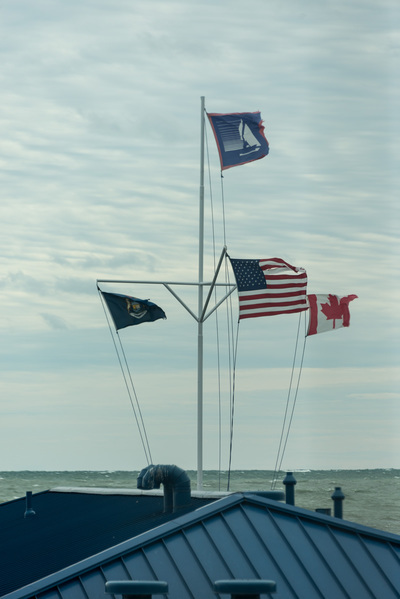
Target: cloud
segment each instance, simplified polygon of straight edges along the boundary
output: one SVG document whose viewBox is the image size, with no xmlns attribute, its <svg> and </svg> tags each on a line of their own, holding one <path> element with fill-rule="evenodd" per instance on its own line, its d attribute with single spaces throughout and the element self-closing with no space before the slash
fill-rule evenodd
<svg viewBox="0 0 400 599">
<path fill-rule="evenodd" d="M 89 405 L 98 401 L 108 417 L 102 377 L 93 375 L 88 386 L 80 368 L 100 373 L 116 358 L 108 351 L 109 333 L 95 287 L 96 279 L 195 281 L 198 274 L 198 252 L 200 96 L 205 95 L 208 112 L 261 110 L 271 150 L 267 159 L 220 174 L 218 156 L 211 130 L 207 130 L 205 205 L 205 278 L 213 274 L 213 224 L 217 259 L 225 242 L 233 258 L 281 257 L 308 270 L 310 292 L 356 294 L 360 297 L 351 306 L 351 328 L 307 341 L 302 386 L 314 403 L 318 395 L 337 391 L 356 402 L 369 394 L 386 397 L 386 419 L 390 422 L 390 394 L 398 392 L 399 382 L 393 371 L 399 360 L 398 275 L 399 237 L 398 190 L 399 120 L 395 107 L 398 94 L 398 37 L 392 26 L 399 8 L 390 0 L 348 4 L 342 0 L 329 7 L 311 2 L 266 3 L 258 0 L 198 4 L 184 1 L 141 3 L 80 2 L 5 0 L 2 4 L 0 147 L 2 187 L 0 251 L 2 304 L 0 319 L 3 343 L 1 368 L 8 373 L 6 393 L 15 399 L 33 393 L 51 404 L 56 385 L 73 379 L 76 400 Z M 140 387 L 149 387 L 154 398 L 174 385 L 176 371 L 181 371 L 175 397 L 187 408 L 187 397 L 192 397 L 191 375 L 196 361 L 196 324 L 162 286 L 109 283 L 107 289 L 150 298 L 167 310 L 165 326 L 122 334 L 137 371 L 150 376 L 150 382 L 140 379 Z M 283 394 L 294 349 L 298 318 L 241 324 L 238 360 L 238 382 L 261 402 L 267 374 L 270 388 Z M 204 327 L 208 366 L 217 362 L 211 318 Z M 182 286 L 178 290 L 196 312 L 197 294 Z M 39 382 L 33 391 L 24 385 L 24 371 Z M 152 377 L 152 367 L 166 377 L 164 385 Z M 45 452 L 37 455 L 37 467 L 43 466 Z M 98 414 L 100 430 L 106 432 L 105 420 Z M 33 407 L 20 404 L 21 417 Z M 351 430 L 345 440 L 351 446 Z M 117 468 L 120 456 L 112 457 Z"/>
<path fill-rule="evenodd" d="M 44 320 L 49 326 L 51 328 L 55 330 L 63 330 L 67 328 L 67 326 L 64 319 L 56 315 L 47 313 L 41 313 L 42 317 Z"/>
</svg>

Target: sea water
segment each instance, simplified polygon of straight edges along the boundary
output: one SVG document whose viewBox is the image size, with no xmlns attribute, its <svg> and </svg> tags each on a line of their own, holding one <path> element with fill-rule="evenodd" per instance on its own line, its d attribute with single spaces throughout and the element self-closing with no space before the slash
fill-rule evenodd
<svg viewBox="0 0 400 599">
<path fill-rule="evenodd" d="M 297 471 L 293 473 L 297 483 L 295 487 L 295 502 L 296 506 L 312 510 L 330 508 L 333 515 L 333 504 L 331 496 L 336 487 L 340 487 L 345 496 L 343 504 L 343 519 L 397 534 L 400 534 L 400 469 L 375 469 L 373 470 L 321 470 Z M 27 490 L 36 493 L 57 487 L 89 487 L 136 488 L 137 471 L 21 471 L 15 472 L 5 471 L 0 473 L 0 502 L 10 501 L 25 496 Z M 244 471 L 232 471 L 229 477 L 226 472 L 208 471 L 203 472 L 203 488 L 207 491 L 226 491 L 228 486 L 230 491 L 250 491 L 275 489 L 284 490 L 283 480 L 286 473 L 282 472 L 275 475 L 272 471 L 246 470 Z M 197 488 L 197 475 L 195 471 L 187 470 L 188 475 L 191 480 L 192 490 Z"/>
</svg>

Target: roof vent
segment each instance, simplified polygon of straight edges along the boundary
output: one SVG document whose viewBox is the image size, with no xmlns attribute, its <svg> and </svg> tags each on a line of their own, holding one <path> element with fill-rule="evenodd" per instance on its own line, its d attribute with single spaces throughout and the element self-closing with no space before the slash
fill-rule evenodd
<svg viewBox="0 0 400 599">
<path fill-rule="evenodd" d="M 141 471 L 137 479 L 137 488 L 147 490 L 160 488 L 161 483 L 164 487 L 164 512 L 174 512 L 178 509 L 190 503 L 190 480 L 186 472 L 182 469 L 174 465 L 150 465 Z"/>
<path fill-rule="evenodd" d="M 26 509 L 24 514 L 24 518 L 27 518 L 35 516 L 36 514 L 32 507 L 32 492 L 27 490 L 26 495 Z"/>
<path fill-rule="evenodd" d="M 293 477 L 293 472 L 287 472 L 287 473 L 283 482 L 286 488 L 286 503 L 290 505 L 295 505 L 295 490 L 294 488 L 297 483 L 297 482 L 294 476 Z"/>
<path fill-rule="evenodd" d="M 334 516 L 338 518 L 343 518 L 343 501 L 345 497 L 341 489 L 341 487 L 335 487 L 335 490 L 331 496 L 332 499 L 334 504 Z"/>
</svg>

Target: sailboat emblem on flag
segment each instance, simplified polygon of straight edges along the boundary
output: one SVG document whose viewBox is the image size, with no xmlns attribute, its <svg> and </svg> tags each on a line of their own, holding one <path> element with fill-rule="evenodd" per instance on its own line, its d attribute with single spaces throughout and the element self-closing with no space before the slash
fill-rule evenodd
<svg viewBox="0 0 400 599">
<path fill-rule="evenodd" d="M 265 157 L 269 152 L 269 145 L 267 140 L 264 135 L 264 128 L 262 124 L 261 114 L 259 112 L 251 113 L 207 114 L 213 130 L 219 152 L 222 170 L 235 166 L 247 163 Z"/>
<path fill-rule="evenodd" d="M 254 136 L 248 126 L 242 121 L 239 130 L 239 136 L 240 134 L 243 141 L 243 150 L 247 150 L 240 153 L 240 156 L 244 156 L 249 154 L 253 152 L 257 152 L 261 149 L 261 145 Z"/>
<path fill-rule="evenodd" d="M 240 119 L 238 123 L 233 122 L 229 125 L 225 125 L 224 130 L 224 135 L 221 137 L 225 152 L 239 151 L 239 156 L 245 156 L 253 152 L 257 152 L 261 149 L 261 144 L 252 133 L 249 127 L 243 119 Z"/>
</svg>

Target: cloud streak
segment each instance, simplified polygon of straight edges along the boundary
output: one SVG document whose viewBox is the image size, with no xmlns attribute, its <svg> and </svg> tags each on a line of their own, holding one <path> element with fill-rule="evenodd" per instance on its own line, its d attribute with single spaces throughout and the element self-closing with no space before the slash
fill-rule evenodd
<svg viewBox="0 0 400 599">
<path fill-rule="evenodd" d="M 225 241 L 233 258 L 281 257 L 308 270 L 310 293 L 358 294 L 359 299 L 351 305 L 351 328 L 308 340 L 300 392 L 310 393 L 310 425 L 301 411 L 289 461 L 305 467 L 353 467 L 376 459 L 363 439 L 372 431 L 380 438 L 380 467 L 394 465 L 399 441 L 383 431 L 399 417 L 395 402 L 400 386 L 394 369 L 399 361 L 399 245 L 398 168 L 400 125 L 398 113 L 400 41 L 394 25 L 400 13 L 395 1 L 337 2 L 330 7 L 310 0 L 280 4 L 258 0 L 198 4 L 181 0 L 140 4 L 119 0 L 115 3 L 8 0 L 2 2 L 1 49 L 0 163 L 2 171 L 0 256 L 2 397 L 0 448 L 6 453 L 19 426 L 26 436 L 18 435 L 21 451 L 9 468 L 141 468 L 140 446 L 130 447 L 131 427 L 123 425 L 124 390 L 95 283 L 97 279 L 150 280 L 193 280 L 197 278 L 200 98 L 204 94 L 209 112 L 261 110 L 271 151 L 265 160 L 227 171 L 221 181 L 218 157 L 211 131 L 207 130 L 205 277 L 213 276 L 213 223 L 217 257 Z M 148 419 L 159 452 L 168 444 L 170 462 L 180 462 L 182 447 L 187 447 L 188 468 L 195 468 L 195 403 L 196 325 L 162 286 L 129 285 L 112 289 L 153 300 L 167 311 L 168 320 L 153 328 L 137 327 L 122 337 L 149 408 Z M 263 319 L 240 327 L 237 377 L 249 406 L 260 406 L 264 385 L 283 395 L 293 353 L 298 320 L 285 320 Z M 331 423 L 335 432 L 348 416 L 340 459 L 333 451 L 333 436 L 322 455 L 316 450 L 325 418 L 331 418 L 335 391 L 345 398 Z M 245 424 L 250 436 L 239 436 L 244 452 L 235 454 L 237 467 L 249 467 L 256 451 L 250 441 L 257 414 Z M 207 376 L 214 381 L 211 365 L 216 363 L 214 319 L 206 322 Z M 205 401 L 210 410 L 207 425 L 214 432 L 217 392 L 209 389 Z M 215 467 L 214 436 L 207 433 L 207 467 Z M 375 413 L 364 413 L 377 397 L 382 426 L 375 430 Z M 281 414 L 268 405 L 273 432 L 279 431 Z M 187 289 L 179 290 L 196 311 L 197 296 Z M 101 434 L 108 438 L 107 451 L 96 453 Z M 88 410 L 87 432 L 80 423 L 82 410 Z M 224 387 L 223 410 L 229 413 L 229 394 Z M 357 408 L 363 421 L 362 434 L 357 428 Z M 37 446 L 27 464 L 27 446 Z M 364 451 L 351 459 L 355 444 Z M 168 411 L 169 430 L 161 430 Z M 273 459 L 258 466 L 273 467 Z M 253 435 L 262 438 L 262 426 Z"/>
</svg>

